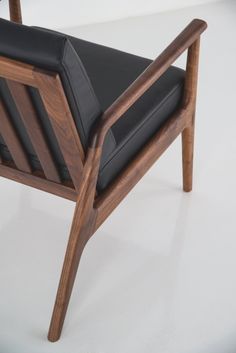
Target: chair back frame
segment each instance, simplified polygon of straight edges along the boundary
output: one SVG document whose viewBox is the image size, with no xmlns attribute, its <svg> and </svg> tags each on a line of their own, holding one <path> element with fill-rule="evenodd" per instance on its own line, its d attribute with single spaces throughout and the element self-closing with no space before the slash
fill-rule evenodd
<svg viewBox="0 0 236 353">
<path fill-rule="evenodd" d="M 84 151 L 58 74 L 42 70 L 33 66 L 6 58 L 0 56 L 0 76 L 6 79 L 9 88 L 33 144 L 42 168 L 43 172 L 33 171 L 15 129 L 11 124 L 4 104 L 0 101 L 0 131 L 13 157 L 14 163 L 7 163 L 0 159 L 0 175 L 19 182 L 71 200 L 76 202 L 75 211 L 53 312 L 48 335 L 48 339 L 54 342 L 60 338 L 63 325 L 77 270 L 84 247 L 90 238 L 153 164 L 159 158 L 175 139 L 178 135 L 182 134 L 182 152 L 183 186 L 185 192 L 191 191 L 192 187 L 194 129 L 200 38 L 200 36 L 207 26 L 203 20 L 193 20 L 167 48 L 153 62 L 121 96 L 112 104 L 102 116 L 91 135 L 91 141 L 88 149 Z M 188 51 L 183 102 L 180 107 L 156 133 L 106 190 L 97 196 L 96 187 L 103 145 L 106 134 L 109 129 L 147 90 L 170 66 L 186 49 Z M 37 120 L 33 105 L 28 96 L 26 86 L 36 87 L 39 91 L 69 172 L 72 182 L 63 182 L 60 178 L 54 160 Z M 20 0 L 10 0 L 10 18 L 16 22 L 22 23 L 20 4 Z"/>
<path fill-rule="evenodd" d="M 14 168 L 15 178 L 21 182 L 35 187 L 75 201 L 79 188 L 83 171 L 84 153 L 80 139 L 67 101 L 59 75 L 56 73 L 44 71 L 27 64 L 23 63 L 0 56 L 0 77 L 5 79 L 17 108 L 42 167 L 43 173 L 37 171 L 33 171 L 28 160 L 28 156 L 24 150 L 16 130 L 12 124 L 9 115 L 1 99 L 0 103 L 1 121 L 0 132 L 5 141 L 14 161 L 14 166 L 8 162 L 5 166 L 3 160 L 0 169 L 0 174 L 6 177 L 11 174 L 8 168 Z M 44 104 L 48 117 L 50 121 L 72 180 L 72 183 L 62 181 L 59 174 L 54 160 L 38 120 L 36 112 L 27 90 L 27 86 L 37 88 Z"/>
</svg>

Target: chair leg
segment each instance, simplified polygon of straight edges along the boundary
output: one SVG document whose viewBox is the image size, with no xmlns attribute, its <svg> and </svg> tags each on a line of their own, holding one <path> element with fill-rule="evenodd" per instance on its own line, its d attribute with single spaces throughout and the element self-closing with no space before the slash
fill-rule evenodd
<svg viewBox="0 0 236 353">
<path fill-rule="evenodd" d="M 192 190 L 193 170 L 193 162 L 194 142 L 194 116 L 190 124 L 183 130 L 182 135 L 182 157 L 183 179 L 183 189 L 185 192 L 189 192 Z"/>
<path fill-rule="evenodd" d="M 52 342 L 57 341 L 60 337 L 73 286 L 82 253 L 87 242 L 94 232 L 97 214 L 93 206 L 94 202 L 99 167 L 102 149 L 100 148 L 89 148 L 87 154 L 81 186 L 79 191 L 71 229 L 60 280 L 55 303 L 48 334 L 48 340 Z"/>
<path fill-rule="evenodd" d="M 92 233 L 95 218 L 93 209 L 86 207 L 86 201 L 81 200 L 77 202 L 72 225 L 69 239 L 66 252 L 62 271 L 51 321 L 47 339 L 52 342 L 57 341 L 60 337 L 66 313 L 72 291 L 78 267 L 83 250 Z"/>
</svg>

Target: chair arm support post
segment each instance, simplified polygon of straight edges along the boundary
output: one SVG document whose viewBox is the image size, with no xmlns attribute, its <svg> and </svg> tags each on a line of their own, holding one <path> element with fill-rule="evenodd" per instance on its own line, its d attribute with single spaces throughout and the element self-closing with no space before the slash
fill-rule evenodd
<svg viewBox="0 0 236 353">
<path fill-rule="evenodd" d="M 207 23 L 204 20 L 194 19 L 172 42 L 147 68 L 121 95 L 102 115 L 92 137 L 90 146 L 95 147 L 103 145 L 106 134 L 113 124 L 137 101 L 160 77 L 186 49 L 190 48 L 196 42 L 207 27 Z M 190 56 L 194 49 L 194 45 L 189 53 Z"/>
<path fill-rule="evenodd" d="M 195 108 L 196 102 L 197 89 L 198 73 L 199 54 L 200 48 L 200 36 L 188 49 L 186 68 L 186 74 L 184 90 L 183 105 L 185 106 L 189 105 L 193 106 L 193 110 Z"/>
<path fill-rule="evenodd" d="M 20 0 L 9 0 L 9 4 L 10 20 L 14 22 L 19 23 L 21 24 L 22 22 L 21 5 Z"/>
<path fill-rule="evenodd" d="M 182 132 L 182 157 L 183 179 L 183 189 L 185 192 L 189 192 L 192 190 L 193 178 L 193 166 L 194 144 L 194 136 L 195 114 L 197 93 L 198 71 L 199 54 L 200 44 L 200 37 L 189 47 L 188 51 L 186 69 L 186 73 L 184 90 L 183 103 L 182 103 L 184 107 L 189 107 L 188 119 L 186 128 Z"/>
</svg>

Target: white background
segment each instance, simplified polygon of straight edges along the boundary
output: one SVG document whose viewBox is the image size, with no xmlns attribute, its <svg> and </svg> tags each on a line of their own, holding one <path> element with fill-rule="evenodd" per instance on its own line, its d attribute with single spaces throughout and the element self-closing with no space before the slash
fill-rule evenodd
<svg viewBox="0 0 236 353">
<path fill-rule="evenodd" d="M 69 28 L 65 31 L 82 38 L 101 43 L 152 58 L 156 57 L 186 24 L 195 17 L 206 19 L 209 27 L 202 36 L 196 121 L 196 136 L 194 166 L 194 187 L 192 193 L 184 194 L 181 188 L 181 146 L 179 138 L 158 161 L 88 243 L 82 257 L 61 340 L 54 344 L 47 342 L 46 337 L 74 208 L 73 203 L 4 179 L 0 177 L 0 353 L 236 353 L 236 281 L 235 277 L 236 259 L 236 116 L 235 112 L 236 92 L 236 1 L 225 1 L 136 18 L 101 24 Z M 37 23 L 45 22 L 44 9 L 39 7 Z M 68 2 L 64 1 L 59 7 L 65 8 Z M 72 16 L 65 13 L 66 18 Z"/>
<path fill-rule="evenodd" d="M 106 21 L 155 13 L 162 11 L 177 9 L 182 7 L 213 2 L 215 0 L 141 0 L 42 0 L 38 1 L 34 0 L 21 0 L 24 13 L 24 19 L 27 24 L 32 24 L 37 25 L 54 27 L 58 28 Z M 7 7 L 8 1 L 3 0 L 1 4 L 1 16 L 7 16 Z"/>
</svg>

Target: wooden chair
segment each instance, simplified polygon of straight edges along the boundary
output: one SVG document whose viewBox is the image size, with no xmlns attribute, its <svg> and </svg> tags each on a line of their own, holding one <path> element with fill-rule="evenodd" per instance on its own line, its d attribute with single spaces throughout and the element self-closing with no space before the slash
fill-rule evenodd
<svg viewBox="0 0 236 353">
<path fill-rule="evenodd" d="M 196 19 L 191 22 L 161 54 L 153 61 L 87 42 L 46 29 L 23 26 L 21 22 L 20 0 L 11 0 L 10 5 L 10 14 L 12 22 L 0 19 L 0 175 L 4 177 L 76 202 L 75 211 L 48 336 L 49 341 L 57 341 L 60 336 L 81 255 L 88 240 L 179 134 L 182 134 L 183 180 L 183 190 L 189 192 L 192 188 L 193 150 L 194 128 L 200 36 L 207 26 L 204 21 Z M 170 65 L 186 50 L 188 50 L 186 72 Z"/>
</svg>

